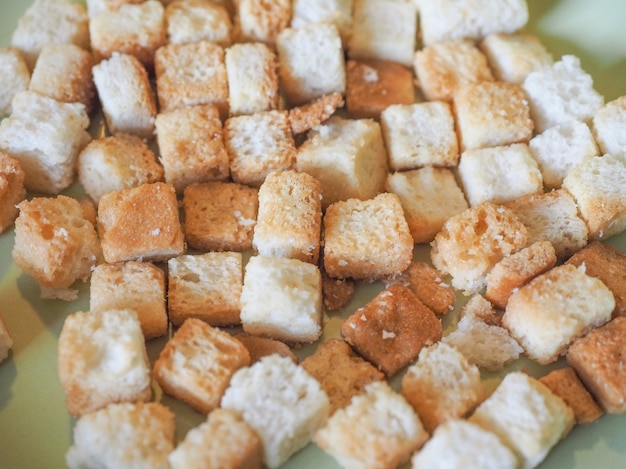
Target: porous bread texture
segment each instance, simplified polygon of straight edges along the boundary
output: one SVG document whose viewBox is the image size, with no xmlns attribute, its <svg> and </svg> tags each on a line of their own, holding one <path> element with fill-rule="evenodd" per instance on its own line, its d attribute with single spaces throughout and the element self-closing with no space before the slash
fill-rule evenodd
<svg viewBox="0 0 626 469">
<path fill-rule="evenodd" d="M 89 118 L 83 105 L 78 103 L 63 103 L 31 91 L 24 91 L 16 94 L 12 102 L 13 110 L 11 115 L 0 122 L 0 150 L 17 160 L 25 174 L 24 184 L 27 190 L 34 192 L 55 195 L 69 187 L 74 182 L 76 160 L 79 153 L 91 139 L 87 129 L 89 125 Z"/>
<path fill-rule="evenodd" d="M 231 44 L 231 38 L 233 25 L 228 10 L 224 5 L 204 0 L 186 0 L 171 2 L 165 6 L 164 15 L 164 26 L 167 39 L 170 44 L 195 42 L 206 40 L 217 43 L 225 48 Z"/>
<path fill-rule="evenodd" d="M 353 20 L 353 6 L 354 0 L 294 0 L 292 6 L 292 16 L 290 26 L 296 29 L 304 26 L 308 24 L 327 22 L 333 23 L 337 28 L 340 34 L 343 44 L 347 44 L 349 38 L 351 33 Z"/>
<path fill-rule="evenodd" d="M 263 0 L 237 0 L 234 4 L 234 36 L 237 42 L 263 42 L 273 47 L 274 46 L 278 36 L 289 24 L 292 12 L 292 5 L 290 0 L 275 0 L 271 2 L 267 2 Z"/>
<path fill-rule="evenodd" d="M 516 454 L 519 468 L 528 469 L 536 467 L 559 440 L 569 433 L 575 422 L 573 411 L 562 399 L 554 394 L 544 385 L 534 378 L 520 371 L 514 371 L 507 374 L 494 391 L 475 411 L 469 419 L 470 423 L 476 424 L 496 434 L 498 438 Z"/>
<path fill-rule="evenodd" d="M 338 92 L 327 94 L 313 100 L 308 103 L 290 108 L 288 112 L 288 116 L 291 129 L 294 135 L 301 134 L 315 128 L 334 114 L 336 110 L 344 105 L 344 100 L 342 94 Z"/>
<path fill-rule="evenodd" d="M 145 0 L 86 0 L 85 2 L 89 18 L 91 18 L 102 13 L 110 12 L 115 11 L 125 4 L 136 4 L 141 3 Z M 163 1 L 164 4 L 168 3 L 167 1 Z"/>
<path fill-rule="evenodd" d="M 327 311 L 337 311 L 344 307 L 353 298 L 355 291 L 355 281 L 348 279 L 334 279 L 330 277 L 324 272 L 322 273 L 323 304 Z"/>
<path fill-rule="evenodd" d="M 593 134 L 603 154 L 610 154 L 615 157 L 626 161 L 626 140 L 623 134 L 623 129 L 626 125 L 626 96 L 621 96 L 607 103 L 594 114 L 592 121 Z"/>
<path fill-rule="evenodd" d="M 251 366 L 240 369 L 233 376 L 220 404 L 222 408 L 235 410 L 241 414 L 244 421 L 254 429 L 260 437 L 263 449 L 262 454 L 263 463 L 270 468 L 275 468 L 281 465 L 292 455 L 311 442 L 313 434 L 326 422 L 329 412 L 329 400 L 317 381 L 289 358 L 274 354 L 265 357 Z"/>
<path fill-rule="evenodd" d="M 2 47 L 0 50 L 0 74 L 3 78 L 0 88 L 0 116 L 4 117 L 12 112 L 12 101 L 14 96 L 19 92 L 27 90 L 30 82 L 30 72 L 19 50 L 13 47 Z"/>
<path fill-rule="evenodd" d="M 129 469 L 165 467 L 168 461 L 168 454 L 174 449 L 175 431 L 175 416 L 167 407 L 159 403 L 122 403 L 110 405 L 103 409 L 85 415 L 78 419 L 73 429 L 73 442 L 66 454 L 66 463 L 70 469 L 80 469 L 86 467 Z"/>
<path fill-rule="evenodd" d="M 72 416 L 81 416 L 106 407 L 112 403 L 148 401 L 151 397 L 150 378 L 150 369 L 144 339 L 137 314 L 132 309 L 113 309 L 100 311 L 71 313 L 65 320 L 58 341 L 58 369 L 60 382 L 65 393 L 67 409 Z"/>
<path fill-rule="evenodd" d="M 503 324 L 524 348 L 529 358 L 543 365 L 554 362 L 567 351 L 568 346 L 577 338 L 609 321 L 615 305 L 613 294 L 600 280 L 585 274 L 584 267 L 577 268 L 573 265 L 566 264 L 555 267 L 534 279 L 511 295 L 502 319 Z"/>
<path fill-rule="evenodd" d="M 423 445 L 429 436 L 417 415 L 403 397 L 391 389 L 385 381 L 377 381 L 366 386 L 364 393 L 354 397 L 348 406 L 335 412 L 314 436 L 314 442 L 346 469 L 357 469 L 394 468 L 409 460 L 411 454 Z"/>
<path fill-rule="evenodd" d="M 14 222 L 19 212 L 17 205 L 26 198 L 26 191 L 24 185 L 25 174 L 18 161 L 0 150 L 0 234 L 8 229 Z"/>
<path fill-rule="evenodd" d="M 5 324 L 1 316 L 0 317 L 0 363 L 5 360 L 8 356 L 10 351 L 13 346 L 13 341 Z"/>
<path fill-rule="evenodd" d="M 287 344 L 278 340 L 260 336 L 256 336 L 243 332 L 234 335 L 234 337 L 241 342 L 247 348 L 251 358 L 251 364 L 255 363 L 265 356 L 275 354 L 290 358 L 293 362 L 297 364 L 299 363 L 299 359 Z"/>
<path fill-rule="evenodd" d="M 26 273 L 34 278 L 41 290 L 41 298 L 55 298 L 69 301 L 77 298 L 78 290 L 71 288 L 77 280 L 88 281 L 101 253 L 101 247 L 93 224 L 84 217 L 83 210 L 79 202 L 69 196 L 59 195 L 55 197 L 36 197 L 18 203 L 19 214 L 15 221 L 15 239 L 12 252 L 13 262 Z"/>
<path fill-rule="evenodd" d="M 497 311 L 494 306 L 481 294 L 475 294 L 470 297 L 460 310 L 458 318 L 459 322 L 464 318 L 469 318 L 472 322 L 477 321 L 490 325 L 501 326 L 501 318 L 500 311 Z"/>
</svg>

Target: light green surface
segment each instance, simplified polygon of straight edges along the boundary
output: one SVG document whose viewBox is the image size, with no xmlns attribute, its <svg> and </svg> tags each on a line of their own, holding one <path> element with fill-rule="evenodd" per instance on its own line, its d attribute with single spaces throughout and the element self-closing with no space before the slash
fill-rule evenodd
<svg viewBox="0 0 626 469">
<path fill-rule="evenodd" d="M 0 469 L 65 468 L 64 455 L 70 443 L 73 421 L 65 411 L 64 396 L 57 376 L 56 341 L 66 315 L 75 311 L 88 309 L 88 288 L 83 286 L 77 302 L 46 301 L 39 299 L 39 289 L 33 280 L 21 272 L 12 262 L 11 255 L 13 232 L 0 235 L 0 312 L 14 340 L 15 344 L 9 359 L 0 364 Z M 584 69 L 594 76 L 597 90 L 604 94 L 607 101 L 626 94 L 626 2 L 615 0 L 536 0 L 529 2 L 532 20 L 526 29 L 540 36 L 556 58 L 566 53 L 580 56 Z M 626 416 L 606 416 L 590 426 L 577 428 L 548 455 L 541 468 L 609 468 L 626 467 Z M 0 0 L 0 45 L 7 45 L 17 21 L 29 4 L 30 0 Z M 339 467 L 334 461 L 313 445 L 293 457 L 284 467 L 291 469 Z M 192 426 L 202 421 L 203 417 L 193 412 L 183 404 L 162 396 L 157 391 L 155 395 L 176 412 L 179 439 Z M 360 288 L 358 296 L 347 306 L 344 317 L 374 295 L 378 287 L 368 286 Z M 336 336 L 342 317 L 332 316 L 326 334 Z M 149 343 L 149 354 L 153 360 L 165 341 L 159 340 Z M 609 241 L 626 251 L 626 234 Z M 540 371 L 527 362 L 521 361 L 509 369 L 529 366 L 536 372 Z"/>
</svg>

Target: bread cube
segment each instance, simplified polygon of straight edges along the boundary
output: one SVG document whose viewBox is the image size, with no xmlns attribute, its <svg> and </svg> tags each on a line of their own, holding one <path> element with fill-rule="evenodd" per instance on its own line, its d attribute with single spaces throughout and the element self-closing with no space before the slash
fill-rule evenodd
<svg viewBox="0 0 626 469">
<path fill-rule="evenodd" d="M 347 407 L 334 413 L 327 422 L 314 436 L 314 442 L 346 469 L 367 468 L 387 468 L 398 467 L 409 459 L 411 454 L 421 447 L 428 438 L 428 434 L 424 429 L 419 418 L 402 396 L 391 389 L 387 383 L 378 381 L 367 386 L 364 394 L 355 396 Z"/>
<path fill-rule="evenodd" d="M 340 36 L 335 25 L 326 23 L 307 25 L 297 29 L 287 28 L 280 32 L 276 40 L 276 48 L 278 53 L 279 77 L 287 99 L 291 105 L 300 105 L 326 94 L 336 92 L 345 93 L 346 85 L 346 76 L 344 55 Z"/>
<path fill-rule="evenodd" d="M 206 0 L 177 0 L 166 5 L 164 12 L 164 25 L 168 42 L 174 44 L 197 42 L 205 40 L 219 44 L 223 47 L 231 45 L 231 37 L 233 25 L 228 11 L 225 6 Z"/>
<path fill-rule="evenodd" d="M 457 183 L 452 170 L 445 168 L 438 168 L 431 166 L 426 166 L 422 168 L 403 172 L 389 173 L 386 185 L 388 191 L 397 195 L 400 199 L 411 234 L 415 243 L 427 243 L 433 240 L 444 224 L 448 219 L 468 208 L 464 195 Z"/>
<path fill-rule="evenodd" d="M 552 127 L 574 121 L 590 122 L 595 114 L 604 105 L 604 98 L 593 87 L 593 78 L 581 68 L 580 58 L 572 55 L 566 55 L 549 67 L 544 67 L 529 74 L 522 85 L 529 101 L 531 116 L 534 122 L 536 131 L 540 133 Z"/>
<path fill-rule="evenodd" d="M 542 176 L 537 163 L 532 157 L 528 145 L 524 143 L 516 143 L 510 145 L 476 149 L 464 151 L 461 155 L 458 167 L 458 174 L 466 197 L 471 207 L 486 202 L 491 202 L 500 204 L 512 201 L 526 195 L 539 194 L 543 192 L 543 185 Z"/>
<path fill-rule="evenodd" d="M 54 195 L 69 187 L 74 181 L 76 160 L 79 153 L 91 139 L 87 129 L 89 125 L 89 118 L 82 103 L 63 103 L 31 91 L 24 91 L 17 94 L 13 100 L 13 114 L 0 122 L 0 150 L 17 160 L 25 174 L 24 185 L 28 191 Z"/>
<path fill-rule="evenodd" d="M 263 358 L 251 366 L 239 370 L 234 374 L 221 402 L 221 408 L 231 409 L 241 414 L 248 425 L 252 427 L 261 439 L 263 463 L 270 468 L 277 468 L 296 452 L 309 444 L 315 431 L 326 422 L 329 411 L 329 403 L 327 395 L 320 387 L 319 383 L 301 367 L 297 365 L 289 358 L 275 354 Z"/>
<path fill-rule="evenodd" d="M 58 367 L 61 384 L 65 393 L 67 409 L 70 414 L 77 417 L 88 414 L 116 403 L 127 402 L 144 402 L 149 400 L 151 396 L 149 364 L 144 340 L 137 314 L 131 309 L 114 309 L 100 311 L 71 313 L 65 320 L 58 341 Z"/>
<path fill-rule="evenodd" d="M 348 119 L 333 115 L 329 120 L 309 132 L 305 141 L 297 150 L 297 170 L 311 174 L 321 183 L 323 196 L 322 203 L 324 208 L 336 202 L 354 198 L 364 200 L 371 199 L 384 191 L 384 186 L 387 175 L 387 156 L 380 126 L 376 121 L 369 119 Z"/>
<path fill-rule="evenodd" d="M 110 58 L 101 62 L 92 68 L 93 78 L 109 132 L 114 135 L 121 133 L 133 134 L 148 140 L 152 138 L 154 133 L 154 121 L 157 113 L 156 100 L 149 79 L 147 71 L 138 59 L 131 55 L 114 53 Z"/>
<path fill-rule="evenodd" d="M 0 118 L 12 113 L 12 98 L 19 92 L 27 90 L 30 82 L 30 72 L 27 65 L 18 49 L 11 47 L 2 47 L 0 50 L 0 75 L 4 77 L 0 85 Z"/>
<path fill-rule="evenodd" d="M 85 2 L 89 18 L 92 18 L 102 13 L 110 12 L 118 10 L 122 5 L 129 4 L 137 4 L 141 3 L 146 0 L 86 0 Z"/>
<path fill-rule="evenodd" d="M 245 251 L 252 247 L 253 232 L 256 222 L 258 207 L 258 197 L 257 190 L 251 187 L 235 183 L 216 181 L 198 184 L 191 184 L 185 188 L 182 203 L 184 214 L 183 228 L 186 240 L 190 247 L 203 251 Z"/>
<path fill-rule="evenodd" d="M 98 230 L 102 243 L 102 248 L 105 261 L 110 263 L 130 260 L 163 261 L 183 253 L 185 248 L 183 234 L 179 218 L 177 199 L 174 187 L 166 183 L 158 182 L 111 192 L 101 197 L 98 207 Z"/>
<path fill-rule="evenodd" d="M 291 129 L 294 135 L 303 133 L 315 128 L 332 116 L 338 108 L 343 107 L 344 103 L 343 94 L 336 92 L 313 99 L 308 103 L 290 108 L 288 116 Z"/>
<path fill-rule="evenodd" d="M 413 66 L 421 91 L 425 98 L 430 101 L 434 100 L 451 101 L 456 91 L 461 87 L 468 84 L 494 80 L 485 56 L 474 43 L 466 40 L 453 40 L 424 47 L 416 52 L 414 57 Z"/>
<path fill-rule="evenodd" d="M 566 264 L 558 266 L 535 278 L 510 296 L 503 318 L 503 324 L 524 348 L 529 358 L 543 365 L 556 361 L 567 349 L 574 340 L 610 320 L 615 304 L 613 295 L 603 282 L 584 273 L 584 268 Z"/>
<path fill-rule="evenodd" d="M 240 316 L 244 331 L 253 335 L 261 335 L 290 343 L 315 342 L 322 335 L 322 304 L 321 273 L 316 265 L 296 259 L 260 256 L 251 256 L 245 267 L 243 288 L 241 295 L 241 311 Z"/>
<path fill-rule="evenodd" d="M 277 37 L 289 24 L 292 8 L 290 0 L 275 0 L 269 3 L 262 0 L 239 0 L 234 2 L 235 8 L 235 34 L 238 42 L 264 42 L 271 46 L 277 41 Z"/>
<path fill-rule="evenodd" d="M 89 22 L 86 10 L 84 5 L 66 0 L 35 0 L 26 10 L 24 14 L 19 20 L 16 28 L 13 32 L 11 38 L 11 45 L 20 51 L 30 70 L 34 68 L 41 49 L 48 44 L 64 44 L 68 43 L 75 44 L 85 49 L 89 49 L 90 44 L 89 31 Z"/>
<path fill-rule="evenodd" d="M 199 42 L 180 44 L 170 44 L 158 49 L 154 55 L 157 93 L 161 111 L 165 111 L 200 104 L 214 104 L 219 110 L 221 116 L 225 118 L 228 114 L 228 87 L 226 69 L 224 61 L 225 51 L 220 45 L 204 40 Z"/>
<path fill-rule="evenodd" d="M 292 14 L 290 26 L 296 29 L 309 24 L 326 23 L 333 23 L 339 31 L 343 45 L 347 44 L 352 31 L 353 15 L 353 6 L 354 0 L 328 0 L 321 2 L 318 0 L 294 0 L 292 7 Z"/>
<path fill-rule="evenodd" d="M 249 185 L 255 187 L 259 187 L 270 172 L 275 171 L 294 169 L 296 164 L 296 149 L 288 118 L 287 111 L 272 110 L 253 114 L 231 117 L 224 123 L 224 142 L 229 156 L 231 176 L 234 182 Z"/>
<path fill-rule="evenodd" d="M 626 161 L 626 141 L 623 130 L 626 125 L 626 96 L 622 96 L 607 103 L 595 113 L 592 120 L 594 135 L 602 153 L 608 154 Z"/>
<path fill-rule="evenodd" d="M 164 6 L 159 0 L 149 0 L 136 4 L 126 2 L 113 11 L 104 12 L 90 18 L 89 27 L 91 46 L 96 63 L 112 57 L 114 53 L 127 54 L 136 58 L 146 69 L 152 71 L 154 64 L 154 55 L 156 50 L 166 44 L 166 34 L 164 24 Z"/>
<path fill-rule="evenodd" d="M 91 276 L 89 302 L 90 311 L 104 311 L 112 309 L 132 309 L 137 314 L 143 335 L 146 340 L 166 335 L 168 327 L 168 318 L 166 308 L 166 298 L 165 275 L 162 269 L 149 262 L 128 261 L 114 264 L 103 263 L 96 266 Z"/>
<path fill-rule="evenodd" d="M 355 293 L 355 282 L 350 279 L 335 279 L 328 276 L 325 271 L 322 274 L 323 304 L 327 311 L 339 311 L 352 299 Z"/>
<path fill-rule="evenodd" d="M 299 359 L 287 344 L 279 340 L 253 335 L 243 332 L 233 335 L 238 340 L 247 348 L 251 358 L 251 364 L 256 362 L 269 355 L 276 354 L 286 357 L 292 360 L 295 364 L 299 364 Z"/>
<path fill-rule="evenodd" d="M 481 294 L 477 293 L 470 297 L 462 307 L 457 318 L 460 323 L 463 318 L 469 318 L 473 322 L 481 322 L 488 325 L 502 326 L 501 311 L 496 311 L 495 306 Z"/>
<path fill-rule="evenodd" d="M 1 316 L 0 318 L 0 363 L 5 360 L 9 356 L 9 352 L 13 346 L 13 341 Z"/>
<path fill-rule="evenodd" d="M 230 46 L 225 52 L 225 65 L 227 74 L 229 107 L 230 115 L 234 116 L 248 114 L 278 109 L 279 89 L 276 53 L 263 43 L 241 43 Z"/>
<path fill-rule="evenodd" d="M 413 241 L 405 218 L 400 200 L 395 194 L 385 193 L 364 201 L 353 199 L 334 203 L 327 208 L 324 219 L 324 244 L 323 261 L 326 272 L 333 278 L 379 279 L 401 273 L 409 266 L 413 255 Z"/>
<path fill-rule="evenodd" d="M 161 467 L 167 464 L 169 453 L 174 449 L 175 431 L 175 416 L 167 407 L 159 403 L 127 403 L 113 404 L 105 408 L 83 416 L 76 422 L 73 432 L 73 443 L 66 454 L 66 462 L 70 469 L 77 469 L 94 465 L 102 467 L 115 467 L 121 469 L 130 469 L 134 467 Z"/>
<path fill-rule="evenodd" d="M 357 310 L 345 320 L 340 331 L 342 336 L 358 354 L 373 364 L 389 378 L 394 376 L 416 359 L 422 349 L 438 341 L 442 335 L 442 326 L 440 321 L 430 309 L 420 302 L 408 288 L 401 285 L 394 285 L 384 290 L 362 307 Z"/>
<path fill-rule="evenodd" d="M 41 289 L 42 298 L 56 298 L 64 300 L 76 300 L 78 291 L 70 287 L 79 279 L 84 282 L 89 279 L 100 254 L 100 245 L 94 226 L 84 217 L 82 208 L 77 200 L 61 195 L 54 197 L 37 197 L 18 203 L 19 214 L 15 221 L 15 240 L 12 252 L 13 262 L 26 273 L 34 278 Z"/>
<path fill-rule="evenodd" d="M 234 373 L 241 368 L 250 365 L 250 356 L 244 345 L 226 332 L 211 326 L 198 318 L 190 318 L 185 320 L 162 350 L 153 367 L 153 377 L 165 393 L 187 404 L 196 411 L 207 414 L 218 407 Z"/>
<path fill-rule="evenodd" d="M 25 175 L 18 161 L 6 154 L 0 151 L 0 233 L 5 232 L 14 222 L 19 212 L 17 205 L 26 198 L 26 191 L 24 187 L 24 183 Z"/>
</svg>

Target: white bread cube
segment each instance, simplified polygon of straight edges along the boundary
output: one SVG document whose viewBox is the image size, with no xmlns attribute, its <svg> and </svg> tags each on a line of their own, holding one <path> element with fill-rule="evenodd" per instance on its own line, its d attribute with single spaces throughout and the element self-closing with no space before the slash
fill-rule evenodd
<svg viewBox="0 0 626 469">
<path fill-rule="evenodd" d="M 292 7 L 292 16 L 290 26 L 296 29 L 306 25 L 326 22 L 334 24 L 337 28 L 342 39 L 343 45 L 347 44 L 350 37 L 353 20 L 353 6 L 354 0 L 294 0 Z"/>
<path fill-rule="evenodd" d="M 0 316 L 0 363 L 8 357 L 10 349 L 13 347 L 13 341 L 4 322 Z"/>
<path fill-rule="evenodd" d="M 271 3 L 264 0 L 238 0 L 234 2 L 235 37 L 238 42 L 264 42 L 273 47 L 279 33 L 286 28 L 289 24 L 292 9 L 291 0 L 273 0 Z"/>
<path fill-rule="evenodd" d="M 600 109 L 596 113 L 593 117 L 593 133 L 602 153 L 611 155 L 626 161 L 626 138 L 623 131 L 626 127 L 626 96 L 622 96 L 607 103 Z"/>
<path fill-rule="evenodd" d="M 261 439 L 263 450 L 263 463 L 270 468 L 275 468 L 286 462 L 288 458 L 302 448 L 309 444 L 315 431 L 326 422 L 329 412 L 329 400 L 317 381 L 289 358 L 274 354 L 263 358 L 251 366 L 237 371 L 232 378 L 221 402 L 221 407 L 239 412 L 243 418 L 257 433 Z"/>
<path fill-rule="evenodd" d="M 179 0 L 169 3 L 164 9 L 164 25 L 168 41 L 171 45 L 205 40 L 217 43 L 224 47 L 230 46 L 233 25 L 228 11 L 225 6 L 206 0 Z"/>
<path fill-rule="evenodd" d="M 12 47 L 4 47 L 0 49 L 0 75 L 4 78 L 0 84 L 0 116 L 4 117 L 12 112 L 12 101 L 14 96 L 19 92 L 27 90 L 30 82 L 30 71 L 19 50 Z"/>
<path fill-rule="evenodd" d="M 18 161 L 4 153 L 0 151 L 0 234 L 8 229 L 14 222 L 19 212 L 17 205 L 26 198 L 26 191 L 24 185 L 25 175 Z"/>
<path fill-rule="evenodd" d="M 245 265 L 244 281 L 241 296 L 241 321 L 245 332 L 272 338 L 291 343 L 314 342 L 322 335 L 322 306 L 321 273 L 316 265 L 296 259 L 260 256 L 252 256 Z"/>
</svg>

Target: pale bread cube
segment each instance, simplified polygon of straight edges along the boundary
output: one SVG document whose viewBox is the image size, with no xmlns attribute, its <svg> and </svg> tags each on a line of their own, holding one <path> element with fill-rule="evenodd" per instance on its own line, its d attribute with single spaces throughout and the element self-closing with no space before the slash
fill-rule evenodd
<svg viewBox="0 0 626 469">
<path fill-rule="evenodd" d="M 0 363 L 9 357 L 9 352 L 13 346 L 13 341 L 5 324 L 0 316 Z"/>
<path fill-rule="evenodd" d="M 26 198 L 26 191 L 24 185 L 25 175 L 18 161 L 3 152 L 0 152 L 0 234 L 8 229 L 14 222 L 19 212 L 17 205 Z"/>
<path fill-rule="evenodd" d="M 291 456 L 311 442 L 313 434 L 326 422 L 329 412 L 329 400 L 317 381 L 289 358 L 274 354 L 265 357 L 251 366 L 239 370 L 234 374 L 221 402 L 221 407 L 239 412 L 248 425 L 252 427 L 261 439 L 263 463 L 270 468 L 277 468 Z"/>
<path fill-rule="evenodd" d="M 353 19 L 353 8 L 354 0 L 294 0 L 292 7 L 292 16 L 290 26 L 296 29 L 309 24 L 323 23 L 325 22 L 334 24 L 337 28 L 342 39 L 342 44 L 347 44 L 351 34 Z"/>
<path fill-rule="evenodd" d="M 462 307 L 457 318 L 460 323 L 463 318 L 468 318 L 473 322 L 481 322 L 488 325 L 502 326 L 501 315 L 501 311 L 495 310 L 496 306 L 494 305 L 481 294 L 477 293 L 470 297 Z M 506 259 L 512 256 L 507 256 Z"/>
<path fill-rule="evenodd" d="M 227 48 L 231 43 L 231 38 L 233 25 L 228 11 L 225 6 L 206 0 L 177 0 L 166 5 L 164 12 L 164 26 L 169 43 L 176 44 L 201 41 L 205 40 L 216 43 Z"/>
<path fill-rule="evenodd" d="M 28 89 L 30 81 L 30 71 L 19 50 L 12 47 L 4 47 L 0 49 L 0 74 L 3 78 L 0 88 L 0 116 L 3 117 L 12 113 L 12 102 L 13 98 L 17 93 Z"/>
<path fill-rule="evenodd" d="M 624 135 L 624 130 L 626 127 L 626 96 L 622 96 L 607 103 L 597 111 L 592 120 L 593 126 L 593 132 L 601 152 L 626 161 L 626 139 Z"/>
<path fill-rule="evenodd" d="M 122 5 L 127 4 L 137 4 L 141 3 L 146 0 L 86 0 L 85 3 L 89 19 L 102 13 L 110 12 L 118 10 Z"/>
<path fill-rule="evenodd" d="M 273 0 L 271 3 L 264 0 L 237 0 L 234 4 L 235 9 L 234 13 L 235 29 L 234 34 L 237 42 L 264 42 L 271 46 L 277 41 L 277 37 L 289 24 L 291 18 L 292 6 L 290 0 Z"/>
</svg>

